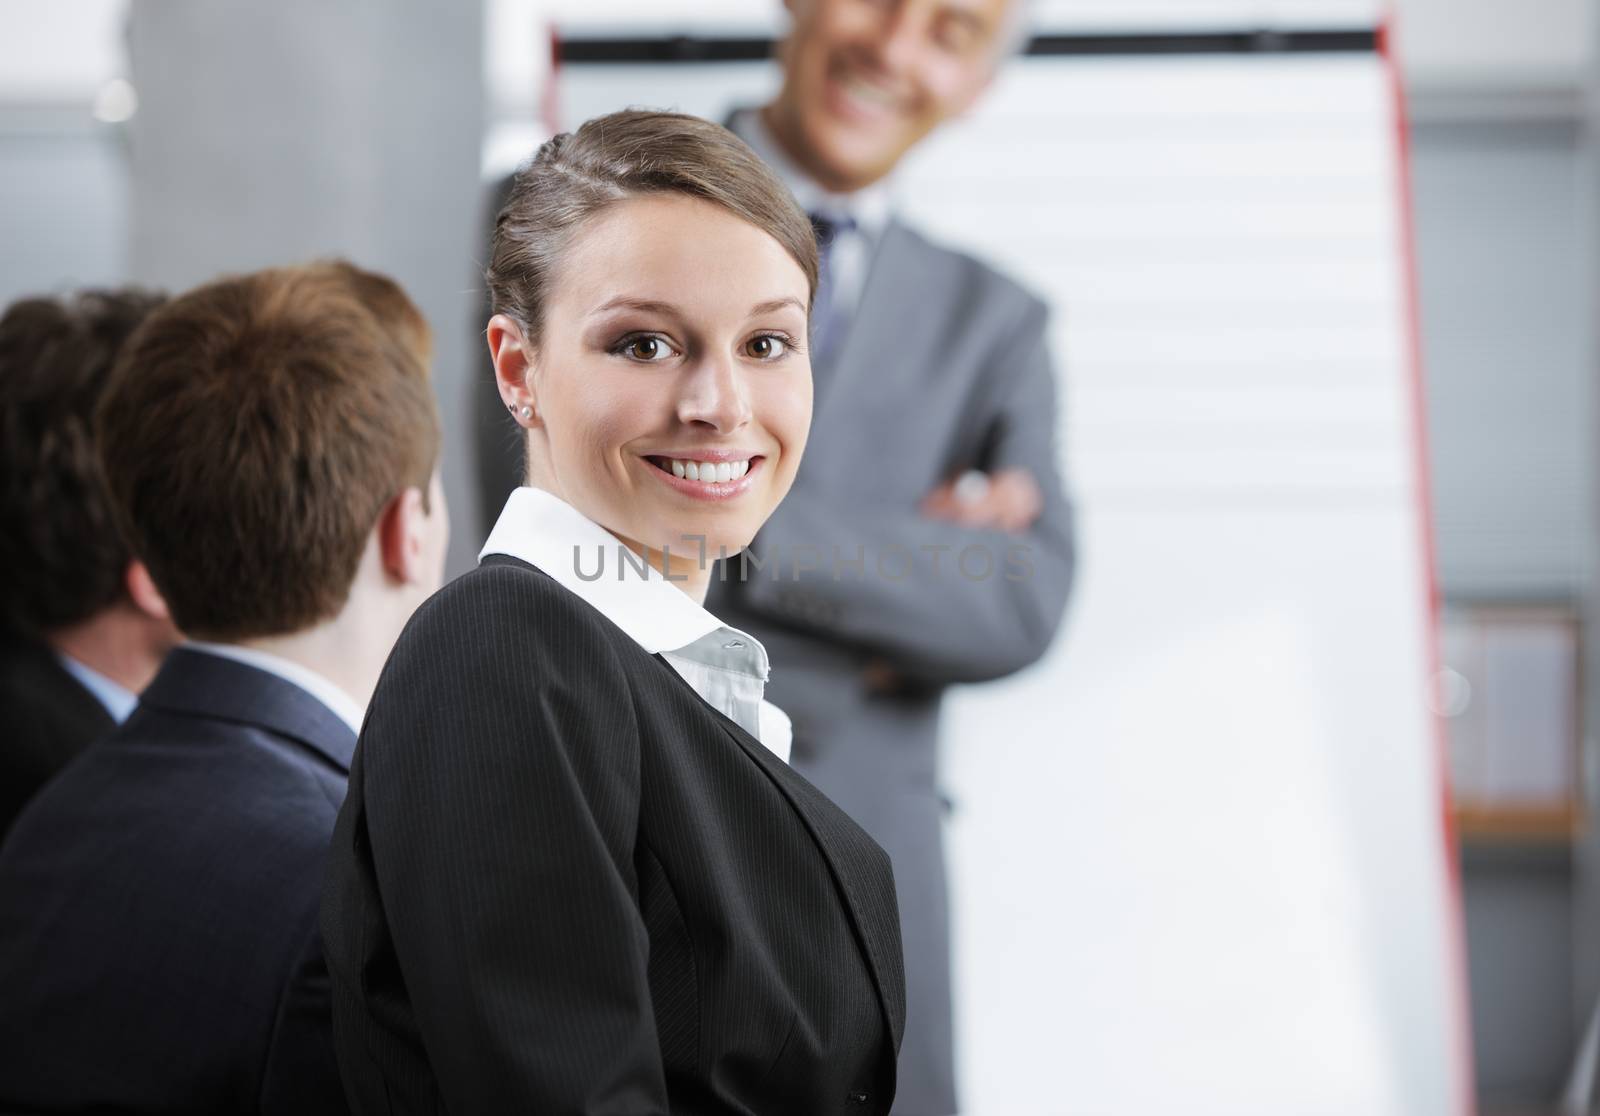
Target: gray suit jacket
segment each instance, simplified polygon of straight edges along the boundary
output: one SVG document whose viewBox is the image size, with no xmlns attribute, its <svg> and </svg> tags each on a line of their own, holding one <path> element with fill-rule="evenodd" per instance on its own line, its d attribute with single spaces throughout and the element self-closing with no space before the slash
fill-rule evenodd
<svg viewBox="0 0 1600 1116">
<path fill-rule="evenodd" d="M 907 1015 L 895 1112 L 904 1116 L 946 1116 L 955 1112 L 948 921 L 941 825 L 947 805 L 937 778 L 938 715 L 946 685 L 999 678 L 1031 664 L 1044 653 L 1060 624 L 1075 566 L 1071 517 L 1057 468 L 1055 379 L 1046 344 L 1047 306 L 1012 281 L 969 256 L 933 244 L 901 222 L 891 221 L 880 238 L 849 329 L 828 367 L 816 367 L 818 393 L 809 444 L 794 487 L 751 547 L 764 566 L 713 584 L 707 607 L 726 622 L 763 640 L 774 668 L 766 695 L 794 719 L 794 766 L 854 818 L 891 855 L 897 884 L 906 969 Z M 1011 466 L 1028 468 L 1045 496 L 1042 514 L 1024 535 L 966 528 L 920 516 L 917 504 L 937 485 L 970 468 L 992 471 Z M 520 474 L 520 441 L 487 375 L 479 389 L 479 458 L 486 522 L 492 522 Z M 865 669 L 872 660 L 886 661 L 900 681 L 890 690 L 868 688 Z M 491 220 L 505 194 L 503 183 L 490 200 Z"/>
<path fill-rule="evenodd" d="M 1016 284 L 970 256 L 935 245 L 897 220 L 882 235 L 850 326 L 831 367 L 817 369 L 819 391 L 809 444 L 794 487 L 750 548 L 763 565 L 713 584 L 708 609 L 764 642 L 773 665 L 767 695 L 795 721 L 794 765 L 888 850 L 895 868 L 907 973 L 907 1026 L 901 1053 L 896 1114 L 939 1116 L 957 1111 L 952 1064 L 949 939 L 941 824 L 947 805 L 937 778 L 938 715 L 946 685 L 995 679 L 1031 664 L 1046 651 L 1062 619 L 1074 568 L 1072 521 L 1057 468 L 1055 379 L 1046 344 L 1047 307 Z M 922 517 L 917 504 L 935 486 L 972 467 L 989 472 L 1014 465 L 1031 471 L 1045 496 L 1042 514 L 1023 535 L 967 528 Z M 900 682 L 889 689 L 868 686 L 866 668 L 873 659 L 887 662 Z M 962 740 L 958 747 L 985 747 L 983 740 Z"/>
</svg>

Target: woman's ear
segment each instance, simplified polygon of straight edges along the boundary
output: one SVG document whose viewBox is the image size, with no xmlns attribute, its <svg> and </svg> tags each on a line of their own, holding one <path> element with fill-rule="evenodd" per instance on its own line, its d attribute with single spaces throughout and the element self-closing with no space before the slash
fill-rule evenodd
<svg viewBox="0 0 1600 1116">
<path fill-rule="evenodd" d="M 506 314 L 494 314 L 486 326 L 486 338 L 495 372 L 496 384 L 501 398 L 514 420 L 524 427 L 535 425 L 538 419 L 538 408 L 533 389 L 533 373 L 536 366 L 536 355 L 519 324 Z"/>
</svg>

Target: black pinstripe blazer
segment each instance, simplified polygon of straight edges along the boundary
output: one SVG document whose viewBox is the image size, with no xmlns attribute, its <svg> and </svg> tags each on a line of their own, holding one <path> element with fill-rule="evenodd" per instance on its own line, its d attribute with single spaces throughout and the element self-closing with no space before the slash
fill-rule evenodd
<svg viewBox="0 0 1600 1116">
<path fill-rule="evenodd" d="M 396 645 L 373 699 L 334 837 L 323 913 L 340 1066 L 354 1109 L 368 1113 L 761 1114 L 887 1113 L 895 1088 L 895 1057 L 904 1021 L 903 973 L 891 868 L 883 851 L 835 806 L 590 605 L 523 561 L 494 555 L 422 607 Z"/>
</svg>

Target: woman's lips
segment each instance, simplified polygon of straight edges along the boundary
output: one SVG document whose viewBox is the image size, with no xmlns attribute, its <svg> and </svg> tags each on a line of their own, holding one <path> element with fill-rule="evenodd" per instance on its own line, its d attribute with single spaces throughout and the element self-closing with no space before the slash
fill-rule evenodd
<svg viewBox="0 0 1600 1116">
<path fill-rule="evenodd" d="M 690 480 L 686 477 L 677 477 L 670 467 L 671 459 L 663 456 L 645 457 L 650 472 L 675 490 L 692 498 L 709 502 L 720 502 L 735 498 L 750 490 L 753 480 L 764 465 L 766 458 L 760 455 L 749 457 L 749 468 L 742 477 L 725 481 Z"/>
</svg>

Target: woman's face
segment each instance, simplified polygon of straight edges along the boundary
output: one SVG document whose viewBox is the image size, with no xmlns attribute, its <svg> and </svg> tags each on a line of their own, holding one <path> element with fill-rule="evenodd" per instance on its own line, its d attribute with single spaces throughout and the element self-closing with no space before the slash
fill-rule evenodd
<svg viewBox="0 0 1600 1116">
<path fill-rule="evenodd" d="M 802 268 L 772 236 L 716 205 L 681 195 L 656 195 L 622 201 L 599 214 L 573 237 L 554 278 L 544 317 L 544 334 L 526 377 L 536 415 L 530 422 L 532 478 L 623 539 L 655 551 L 669 547 L 675 570 L 700 565 L 701 535 L 709 558 L 745 547 L 788 491 L 807 439 L 812 407 L 811 371 L 805 345 L 809 288 Z"/>
</svg>

